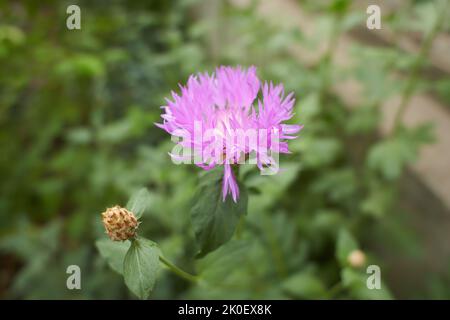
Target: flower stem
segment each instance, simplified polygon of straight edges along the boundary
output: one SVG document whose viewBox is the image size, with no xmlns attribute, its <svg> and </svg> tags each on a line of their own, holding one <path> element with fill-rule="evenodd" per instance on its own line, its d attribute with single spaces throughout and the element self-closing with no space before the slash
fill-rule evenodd
<svg viewBox="0 0 450 320">
<path fill-rule="evenodd" d="M 162 263 L 167 266 L 169 270 L 173 272 L 173 273 L 186 280 L 191 282 L 196 283 L 200 281 L 200 279 L 199 277 L 188 273 L 181 269 L 175 265 L 162 256 L 159 257 L 159 258 Z"/>
<path fill-rule="evenodd" d="M 406 110 L 410 100 L 413 94 L 419 78 L 419 72 L 425 61 L 431 48 L 434 39 L 440 30 L 445 20 L 447 8 L 446 0 L 442 8 L 438 8 L 435 10 L 440 10 L 440 13 L 434 24 L 432 29 L 428 34 L 423 42 L 419 52 L 411 68 L 410 74 L 407 80 L 405 88 L 402 95 L 400 105 L 394 119 L 394 124 L 392 129 L 391 134 L 395 134 L 399 129 L 401 125 L 401 121 Z"/>
</svg>

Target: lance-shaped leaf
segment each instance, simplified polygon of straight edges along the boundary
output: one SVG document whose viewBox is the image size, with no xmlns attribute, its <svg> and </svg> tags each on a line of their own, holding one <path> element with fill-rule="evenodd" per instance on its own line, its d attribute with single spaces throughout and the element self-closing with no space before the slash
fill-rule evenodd
<svg viewBox="0 0 450 320">
<path fill-rule="evenodd" d="M 223 169 L 217 169 L 205 173 L 201 178 L 199 188 L 195 199 L 195 203 L 191 211 L 191 219 L 196 237 L 200 250 L 197 257 L 201 257 L 216 249 L 228 241 L 232 237 L 242 215 L 245 215 L 247 211 L 248 195 L 244 186 L 239 185 L 240 195 L 237 204 L 232 200 L 231 196 L 227 196 L 224 202 L 222 196 L 222 187 Z"/>
</svg>

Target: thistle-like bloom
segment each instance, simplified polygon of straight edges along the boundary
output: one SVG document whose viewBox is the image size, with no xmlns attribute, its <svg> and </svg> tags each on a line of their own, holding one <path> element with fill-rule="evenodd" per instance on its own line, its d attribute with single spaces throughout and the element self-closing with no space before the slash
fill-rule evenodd
<svg viewBox="0 0 450 320">
<path fill-rule="evenodd" d="M 115 207 L 109 208 L 104 212 L 102 214 L 102 218 L 105 229 L 107 233 L 111 240 L 116 241 L 124 241 L 131 238 L 135 237 L 136 233 L 139 223 L 133 213 L 124 208 L 117 206 L 113 206 Z"/>
<path fill-rule="evenodd" d="M 298 133 L 303 127 L 297 124 L 284 124 L 283 122 L 290 119 L 293 115 L 292 111 L 294 103 L 293 92 L 284 97 L 284 89 L 282 84 L 276 85 L 266 82 L 261 84 L 256 74 L 256 68 L 252 66 L 248 70 L 237 68 L 221 66 L 211 75 L 204 73 L 190 76 L 185 87 L 180 84 L 181 94 L 172 92 L 172 100 L 166 99 L 167 105 L 162 107 L 165 111 L 162 116 L 163 124 L 155 124 L 174 136 L 183 138 L 176 143 L 181 147 L 191 149 L 194 154 L 194 163 L 203 169 L 208 170 L 220 165 L 224 165 L 224 174 L 222 191 L 223 201 L 230 192 L 235 203 L 239 196 L 239 188 L 231 166 L 242 163 L 252 157 L 260 170 L 264 170 L 268 167 L 277 166 L 275 157 L 280 153 L 289 153 L 287 140 L 297 138 L 292 135 Z M 176 161 L 185 160 L 187 156 L 171 153 L 172 159 Z"/>
</svg>

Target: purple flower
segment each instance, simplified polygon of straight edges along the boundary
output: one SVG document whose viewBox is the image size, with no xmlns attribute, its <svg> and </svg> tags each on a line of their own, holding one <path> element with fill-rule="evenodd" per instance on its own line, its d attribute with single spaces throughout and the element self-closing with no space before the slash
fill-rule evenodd
<svg viewBox="0 0 450 320">
<path fill-rule="evenodd" d="M 224 172 L 222 192 L 224 201 L 229 192 L 236 203 L 239 196 L 239 188 L 231 166 L 253 160 L 260 170 L 277 167 L 277 153 L 289 153 L 287 140 L 297 138 L 292 135 L 298 133 L 303 127 L 297 124 L 290 125 L 282 123 L 293 116 L 292 110 L 294 103 L 293 92 L 284 97 L 284 89 L 282 84 L 276 85 L 266 82 L 261 84 L 256 74 L 256 68 L 252 66 L 246 70 L 239 67 L 235 68 L 231 67 L 221 66 L 211 75 L 204 73 L 190 76 L 186 86 L 180 86 L 181 94 L 172 92 L 172 100 L 166 99 L 167 105 L 162 107 L 165 111 L 162 116 L 163 124 L 155 124 L 175 137 L 183 138 L 176 144 L 184 149 L 193 151 L 195 164 L 203 169 L 208 170 L 220 165 L 224 165 Z M 178 161 L 185 161 L 192 158 L 190 152 L 185 152 L 181 155 L 171 152 L 172 159 Z"/>
</svg>

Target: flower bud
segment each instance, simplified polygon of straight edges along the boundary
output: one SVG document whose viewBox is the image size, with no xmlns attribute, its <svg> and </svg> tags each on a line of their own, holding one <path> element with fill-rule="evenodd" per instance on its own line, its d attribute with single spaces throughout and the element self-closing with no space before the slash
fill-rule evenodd
<svg viewBox="0 0 450 320">
<path fill-rule="evenodd" d="M 364 253 L 360 250 L 353 250 L 349 255 L 347 259 L 348 259 L 349 264 L 353 267 L 358 268 L 364 266 L 364 265 L 366 261 L 366 257 Z"/>
<path fill-rule="evenodd" d="M 107 233 L 111 240 L 116 241 L 124 241 L 128 239 L 133 238 L 136 234 L 136 230 L 139 224 L 134 214 L 126 209 L 119 206 L 115 206 L 111 208 L 107 208 L 105 212 L 102 213 L 102 219 Z"/>
</svg>

